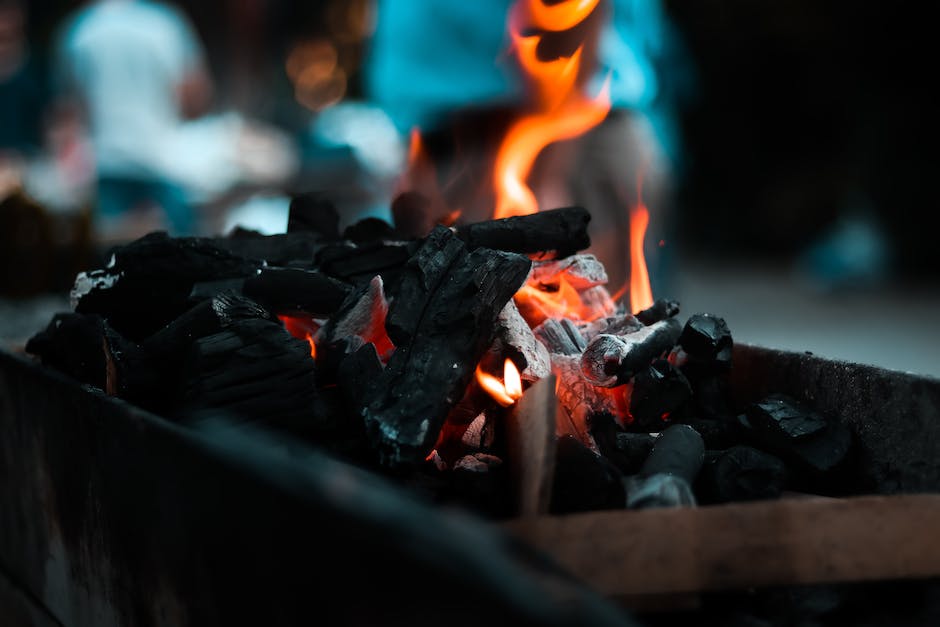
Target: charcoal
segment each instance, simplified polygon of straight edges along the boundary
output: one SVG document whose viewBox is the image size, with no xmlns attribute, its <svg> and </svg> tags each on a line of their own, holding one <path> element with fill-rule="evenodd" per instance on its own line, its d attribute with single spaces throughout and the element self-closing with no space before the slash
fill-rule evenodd
<svg viewBox="0 0 940 627">
<path fill-rule="evenodd" d="M 195 340 L 186 360 L 181 363 L 184 397 L 177 417 L 182 420 L 191 420 L 210 411 L 222 410 L 245 421 L 263 423 L 272 427 L 283 429 L 302 437 L 310 436 L 331 426 L 331 420 L 322 409 L 316 390 L 315 367 L 307 342 L 291 337 L 279 322 L 261 318 L 234 319 L 220 331 Z"/>
<path fill-rule="evenodd" d="M 555 468 L 550 507 L 550 512 L 556 514 L 622 508 L 625 504 L 625 495 L 620 471 L 610 461 L 587 448 L 574 436 L 566 435 L 559 438 L 557 443 Z"/>
<path fill-rule="evenodd" d="M 107 373 L 106 353 L 105 322 L 102 317 L 94 314 L 62 313 L 55 315 L 45 329 L 30 338 L 25 347 L 28 353 L 38 356 L 44 366 L 53 368 L 83 383 L 105 390 Z"/>
<path fill-rule="evenodd" d="M 689 401 L 692 395 L 691 386 L 683 374 L 666 360 L 661 359 L 655 361 L 647 368 L 635 376 L 630 402 L 630 414 L 633 419 L 631 423 L 632 430 L 656 431 L 662 428 L 663 423 L 671 418 L 675 419 L 677 414 Z"/>
<path fill-rule="evenodd" d="M 632 476 L 625 481 L 626 499 L 625 506 L 630 509 L 640 509 L 682 507 L 688 507 L 697 505 L 697 501 L 689 483 L 684 478 L 662 472 L 648 476 Z"/>
<path fill-rule="evenodd" d="M 288 268 L 265 268 L 258 275 L 245 280 L 242 293 L 277 313 L 304 312 L 316 317 L 327 317 L 337 310 L 351 291 L 350 286 L 319 272 Z"/>
<path fill-rule="evenodd" d="M 384 292 L 384 284 L 381 276 L 376 276 L 367 284 L 360 285 L 355 291 L 349 294 L 341 306 L 317 333 L 316 338 L 317 343 L 331 343 L 337 340 L 357 336 L 365 342 L 373 342 L 380 356 L 385 359 L 394 347 L 385 330 L 385 323 L 389 305 Z"/>
<path fill-rule="evenodd" d="M 686 425 L 673 425 L 665 430 L 657 437 L 650 454 L 644 462 L 638 474 L 631 477 L 626 481 L 626 507 L 633 509 L 694 506 L 697 502 L 691 488 L 703 464 L 705 451 L 701 436 L 693 429 Z"/>
<path fill-rule="evenodd" d="M 347 227 L 343 233 L 343 238 L 358 245 L 372 243 L 395 240 L 398 239 L 398 235 L 393 227 L 387 222 L 381 219 L 373 217 L 367 217 Z"/>
<path fill-rule="evenodd" d="M 695 364 L 726 370 L 730 367 L 733 342 L 729 328 L 724 319 L 710 314 L 695 314 L 688 319 L 677 342 L 687 354 L 691 362 Z"/>
<path fill-rule="evenodd" d="M 679 313 L 680 309 L 678 302 L 665 299 L 658 299 L 652 306 L 634 315 L 643 324 L 649 326 L 658 322 L 675 316 Z"/>
<path fill-rule="evenodd" d="M 552 369 L 557 378 L 556 393 L 558 400 L 564 411 L 558 412 L 556 429 L 558 434 L 572 434 L 579 438 L 584 445 L 593 450 L 597 450 L 590 433 L 590 426 L 594 416 L 602 414 L 623 415 L 626 409 L 625 390 L 626 386 L 607 388 L 592 385 L 581 375 L 580 360 L 578 356 L 552 354 Z"/>
<path fill-rule="evenodd" d="M 99 314 L 108 321 L 109 325 L 129 340 L 139 341 L 157 331 L 190 308 L 189 296 L 195 284 L 204 281 L 246 277 L 255 274 L 261 266 L 261 262 L 236 256 L 216 246 L 209 240 L 197 238 L 170 238 L 164 233 L 153 233 L 129 244 L 114 249 L 111 262 L 106 268 L 80 274 L 76 281 L 72 294 L 76 313 Z"/>
<path fill-rule="evenodd" d="M 678 424 L 668 427 L 658 437 L 649 456 L 642 465 L 639 476 L 644 477 L 649 477 L 656 474 L 669 474 L 683 479 L 690 484 L 694 481 L 703 464 L 705 448 L 701 436 L 692 428 L 687 425 Z"/>
<path fill-rule="evenodd" d="M 749 446 L 736 446 L 727 450 L 718 452 L 705 463 L 697 484 L 697 492 L 704 501 L 711 503 L 723 503 L 735 501 L 746 501 L 778 498 L 785 487 L 787 476 L 785 464 L 777 457 Z"/>
<path fill-rule="evenodd" d="M 722 450 L 731 448 L 743 442 L 743 435 L 735 422 L 730 420 L 716 420 L 704 418 L 686 418 L 680 420 L 681 424 L 686 424 L 693 428 L 702 436 L 706 449 L 711 450 Z"/>
<path fill-rule="evenodd" d="M 587 345 L 578 328 L 572 321 L 566 318 L 548 318 L 533 330 L 534 335 L 548 350 L 550 354 L 565 355 L 580 355 Z"/>
<path fill-rule="evenodd" d="M 480 451 L 490 449 L 493 445 L 495 439 L 496 421 L 484 412 L 478 415 L 470 424 L 464 432 L 461 438 L 462 444 L 468 449 L 475 451 Z"/>
<path fill-rule="evenodd" d="M 558 286 L 562 279 L 579 292 L 598 286 L 607 285 L 608 279 L 604 265 L 592 254 L 577 254 L 562 259 L 535 263 L 530 276 L 531 280 L 543 286 Z"/>
<path fill-rule="evenodd" d="M 644 324 L 631 314 L 625 312 L 614 316 L 600 318 L 591 322 L 584 323 L 580 323 L 577 327 L 586 343 L 594 339 L 597 335 L 604 334 L 620 336 L 628 335 L 643 328 Z"/>
<path fill-rule="evenodd" d="M 750 405 L 747 410 L 747 417 L 752 427 L 767 433 L 769 437 L 785 441 L 805 437 L 826 429 L 827 423 L 823 417 L 799 405 L 796 400 L 781 394 L 773 394 L 761 401 Z"/>
<path fill-rule="evenodd" d="M 371 382 L 382 374 L 383 366 L 376 349 L 372 343 L 365 343 L 341 361 L 337 373 L 337 379 L 349 407 L 357 408 L 361 394 Z"/>
<path fill-rule="evenodd" d="M 735 416 L 732 406 L 728 378 L 726 373 L 702 373 L 701 370 L 695 368 L 681 367 L 680 369 L 689 381 L 692 388 L 692 403 L 696 414 L 706 419 L 727 422 L 733 421 Z"/>
<path fill-rule="evenodd" d="M 224 292 L 242 293 L 245 282 L 248 277 L 240 277 L 240 278 L 216 280 L 210 281 L 202 281 L 194 284 L 190 292 L 188 301 L 192 304 L 196 304 L 203 301 L 208 300 Z"/>
<path fill-rule="evenodd" d="M 624 336 L 601 334 L 595 337 L 588 345 L 582 354 L 581 367 L 584 377 L 595 386 L 611 387 L 625 383 L 637 373 L 648 368 L 652 361 L 662 356 L 672 348 L 681 330 L 681 324 L 674 318 L 669 318 Z"/>
<path fill-rule="evenodd" d="M 618 425 L 615 418 L 608 414 L 600 414 L 594 416 L 591 422 L 591 434 L 601 454 L 615 465 L 620 471 L 626 475 L 636 474 L 649 455 L 655 441 L 655 436 L 648 433 L 632 433 L 624 432 Z"/>
<path fill-rule="evenodd" d="M 852 443 L 852 434 L 843 424 L 827 420 L 803 407 L 795 400 L 782 395 L 771 395 L 764 400 L 749 407 L 747 414 L 739 416 L 737 420 L 747 438 L 756 446 L 780 457 L 794 469 L 811 478 L 818 478 L 839 468 L 848 457 Z"/>
<path fill-rule="evenodd" d="M 339 215 L 333 202 L 323 195 L 318 193 L 305 193 L 292 198 L 289 209 L 287 233 L 304 232 L 312 233 L 327 241 L 335 241 L 340 239 L 339 224 Z"/>
<path fill-rule="evenodd" d="M 482 453 L 475 453 L 463 457 L 456 461 L 450 474 L 449 482 L 443 497 L 445 502 L 461 506 L 488 517 L 503 519 L 511 514 L 511 493 L 509 485 L 507 469 L 500 458 Z"/>
<path fill-rule="evenodd" d="M 472 251 L 446 227 L 436 227 L 408 263 L 386 319 L 386 330 L 396 348 L 383 372 L 362 391 L 362 416 L 380 461 L 387 465 L 414 465 L 422 462 L 432 448 L 449 410 L 461 399 L 479 361 L 492 341 L 497 319 L 503 308 L 523 283 L 530 269 L 530 262 L 524 256 L 481 248 Z"/>
<path fill-rule="evenodd" d="M 457 227 L 457 234 L 471 250 L 482 247 L 511 252 L 529 254 L 545 253 L 552 258 L 561 259 L 591 246 L 587 228 L 591 215 L 582 207 L 571 207 L 539 212 L 532 214 L 470 224 Z"/>
<path fill-rule="evenodd" d="M 532 382 L 537 381 L 548 376 L 551 372 L 550 355 L 545 345 L 537 340 L 533 332 L 520 313 L 514 302 L 510 300 L 500 313 L 496 323 L 494 340 L 481 364 L 484 371 L 497 372 L 502 370 L 505 358 L 510 358 L 518 366 L 523 379 Z"/>
<path fill-rule="evenodd" d="M 264 235 L 259 233 L 236 230 L 227 237 L 218 237 L 207 240 L 215 247 L 241 258 L 263 260 L 272 266 L 291 267 L 304 267 L 312 270 L 312 262 L 319 250 L 323 247 L 324 243 L 317 234 L 308 232 L 298 232 L 282 234 Z"/>
<path fill-rule="evenodd" d="M 317 253 L 316 260 L 318 268 L 323 272 L 335 278 L 354 283 L 366 283 L 377 275 L 381 275 L 386 284 L 397 278 L 403 270 L 405 265 L 420 244 L 416 242 L 376 242 L 359 246 L 347 242 L 325 246 Z"/>
<path fill-rule="evenodd" d="M 358 334 L 328 342 L 318 342 L 316 359 L 318 383 L 322 386 L 328 386 L 336 384 L 339 380 L 339 373 L 341 365 L 348 357 L 360 349 L 366 343 Z"/>
<path fill-rule="evenodd" d="M 196 339 L 219 332 L 237 320 L 262 319 L 277 323 L 277 318 L 269 311 L 251 299 L 233 292 L 224 292 L 208 300 L 201 302 L 179 316 L 166 326 L 144 340 L 140 346 L 168 369 L 176 371 Z"/>
</svg>

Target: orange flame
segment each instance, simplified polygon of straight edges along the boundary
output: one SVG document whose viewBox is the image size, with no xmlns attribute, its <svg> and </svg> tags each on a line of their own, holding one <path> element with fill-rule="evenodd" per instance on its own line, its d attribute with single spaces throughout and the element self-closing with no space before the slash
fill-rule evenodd
<svg viewBox="0 0 940 627">
<path fill-rule="evenodd" d="M 645 236 L 649 221 L 649 212 L 641 200 L 630 214 L 630 247 L 631 263 L 630 286 L 630 301 L 632 312 L 637 313 L 651 306 L 654 302 L 643 248 Z"/>
<path fill-rule="evenodd" d="M 617 306 L 603 287 L 593 288 L 594 297 L 588 302 L 564 277 L 560 277 L 557 289 L 548 289 L 536 282 L 531 281 L 519 289 L 514 296 L 514 301 L 529 325 L 535 327 L 547 318 L 566 318 L 580 322 L 589 322 L 612 314 Z"/>
<path fill-rule="evenodd" d="M 494 169 L 494 186 L 496 193 L 495 218 L 536 213 L 539 205 L 526 180 L 539 153 L 551 143 L 578 137 L 604 120 L 610 108 L 609 79 L 595 98 L 589 99 L 579 92 L 576 84 L 581 65 L 582 46 L 570 56 L 547 61 L 538 60 L 537 50 L 543 35 L 522 36 L 524 22 L 541 29 L 552 31 L 568 30 L 583 21 L 597 5 L 598 0 L 571 0 L 547 6 L 541 0 L 521 0 L 514 6 L 510 19 L 510 30 L 518 59 L 523 71 L 534 84 L 536 110 L 522 117 L 511 126 L 498 151 Z"/>
<path fill-rule="evenodd" d="M 300 339 L 304 339 L 309 343 L 311 351 L 311 357 L 316 359 L 316 345 L 313 338 L 319 326 L 310 318 L 301 316 L 281 315 L 277 315 L 291 336 Z"/>
<path fill-rule="evenodd" d="M 483 371 L 478 364 L 476 371 L 476 378 L 481 387 L 489 393 L 493 399 L 503 407 L 508 407 L 515 403 L 523 395 L 521 376 L 515 364 L 507 358 L 504 364 L 504 373 L 502 383 L 498 378 Z"/>
</svg>

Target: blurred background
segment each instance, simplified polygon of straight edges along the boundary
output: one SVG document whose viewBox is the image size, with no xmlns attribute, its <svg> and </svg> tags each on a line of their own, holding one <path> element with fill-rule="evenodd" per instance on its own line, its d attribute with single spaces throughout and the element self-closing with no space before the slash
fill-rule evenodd
<svg viewBox="0 0 940 627">
<path fill-rule="evenodd" d="M 67 306 L 67 292 L 77 271 L 98 264 L 107 247 L 160 228 L 178 234 L 224 234 L 237 225 L 267 233 L 283 231 L 292 194 L 323 191 L 338 205 L 345 225 L 368 215 L 392 220 L 389 206 L 408 173 L 409 130 L 418 125 L 446 208 L 471 211 L 490 166 L 493 148 L 519 105 L 523 83 L 511 61 L 505 27 L 509 0 L 481 0 L 468 8 L 444 0 L 237 0 L 161 3 L 134 0 L 0 0 L 0 339 L 19 343 L 46 323 L 51 312 Z M 927 95 L 934 72 L 928 10 L 914 1 L 861 5 L 843 0 L 799 0 L 760 4 L 742 0 L 603 0 L 595 18 L 577 33 L 595 59 L 589 74 L 612 77 L 614 110 L 606 123 L 580 140 L 545 151 L 532 177 L 543 208 L 579 201 L 595 214 L 596 249 L 618 284 L 627 272 L 627 211 L 641 194 L 653 217 L 646 247 L 656 296 L 680 299 L 685 314 L 708 310 L 726 318 L 737 340 L 940 376 L 940 258 L 934 245 L 932 176 L 937 171 L 936 114 Z M 561 40 L 554 55 L 572 48 Z"/>
</svg>

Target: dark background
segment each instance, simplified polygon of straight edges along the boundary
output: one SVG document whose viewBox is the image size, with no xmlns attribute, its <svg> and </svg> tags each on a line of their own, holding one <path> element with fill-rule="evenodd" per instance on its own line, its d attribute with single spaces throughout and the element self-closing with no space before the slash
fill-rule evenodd
<svg viewBox="0 0 940 627">
<path fill-rule="evenodd" d="M 929 13 L 929 3 L 903 2 L 862 3 L 836 0 L 791 0 L 771 3 L 742 0 L 669 1 L 670 12 L 685 41 L 698 76 L 697 94 L 682 118 L 689 164 L 682 189 L 683 241 L 688 247 L 707 247 L 716 253 L 727 252 L 770 255 L 796 252 L 832 224 L 841 208 L 867 204 L 879 219 L 894 245 L 899 271 L 924 275 L 939 269 L 932 224 L 937 205 L 933 185 L 937 168 L 936 99 L 930 96 L 935 73 L 935 21 Z"/>
<path fill-rule="evenodd" d="M 797 253 L 832 224 L 842 209 L 867 205 L 881 222 L 892 243 L 899 273 L 924 277 L 940 269 L 940 255 L 934 254 L 936 199 L 933 186 L 937 165 L 936 100 L 928 96 L 936 74 L 933 30 L 937 27 L 925 2 L 858 3 L 845 0 L 790 0 L 770 3 L 747 0 L 667 0 L 666 7 L 687 48 L 695 85 L 682 113 L 685 157 L 680 193 L 682 247 L 716 256 L 777 256 Z M 344 23 L 364 1 L 227 0 L 220 2 L 182 1 L 204 41 L 217 86 L 217 105 L 234 107 L 292 130 L 304 126 L 311 114 L 293 101 L 283 61 L 293 42 L 323 36 L 335 42 L 350 79 L 347 96 L 360 95 L 356 72 L 364 43 L 344 36 Z M 29 0 L 34 49 L 42 60 L 62 17 L 81 3 L 62 0 Z"/>
</svg>

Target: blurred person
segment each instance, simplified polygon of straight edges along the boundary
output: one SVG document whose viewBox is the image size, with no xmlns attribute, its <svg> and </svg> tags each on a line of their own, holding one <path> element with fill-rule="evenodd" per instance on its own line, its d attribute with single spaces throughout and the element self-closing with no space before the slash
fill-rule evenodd
<svg viewBox="0 0 940 627">
<path fill-rule="evenodd" d="M 206 112 L 213 88 L 204 64 L 201 45 L 186 17 L 176 7 L 146 0 L 99 0 L 88 3 L 72 17 L 64 29 L 58 49 L 62 88 L 70 105 L 60 108 L 60 120 L 81 114 L 89 125 L 97 176 L 97 220 L 104 237 L 113 236 L 133 236 L 160 225 L 178 235 L 193 232 L 198 222 L 178 174 L 178 136 L 185 120 Z"/>
<path fill-rule="evenodd" d="M 651 254 L 660 240 L 672 240 L 672 195 L 681 153 L 675 118 L 677 91 L 672 88 L 688 78 L 682 47 L 658 0 L 604 0 L 575 34 L 585 45 L 584 85 L 588 94 L 597 93 L 604 78 L 609 76 L 612 109 L 604 123 L 578 139 L 549 145 L 540 155 L 528 180 L 542 209 L 582 203 L 592 214 L 592 250 L 605 264 L 614 290 L 625 281 L 629 272 L 629 208 L 637 204 L 640 193 L 652 216 L 647 234 L 648 261 L 655 294 L 669 296 L 670 247 Z M 506 127 L 527 105 L 525 82 L 511 56 L 507 24 L 513 0 L 478 0 L 472 3 L 455 3 L 445 0 L 411 3 L 378 0 L 375 32 L 365 67 L 365 92 L 389 113 L 402 134 L 419 127 L 432 160 L 441 167 L 452 208 L 461 208 L 463 221 L 487 220 L 493 210 L 490 169 Z M 571 42 L 560 41 L 559 48 L 573 50 Z"/>
</svg>

